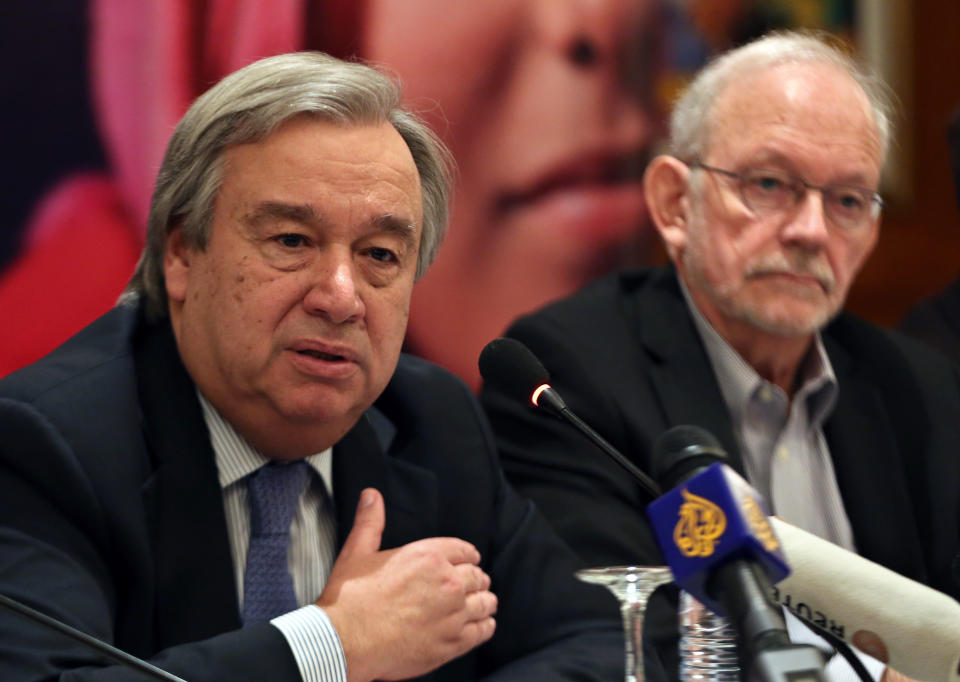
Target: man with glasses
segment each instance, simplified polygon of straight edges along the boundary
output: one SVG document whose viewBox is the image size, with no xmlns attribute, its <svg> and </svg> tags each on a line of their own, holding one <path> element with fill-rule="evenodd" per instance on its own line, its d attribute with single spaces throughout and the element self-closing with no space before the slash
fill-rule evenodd
<svg viewBox="0 0 960 682">
<path fill-rule="evenodd" d="M 687 165 L 692 169 L 699 169 L 722 174 L 737 181 L 744 204 L 757 213 L 775 213 L 788 211 L 797 205 L 805 196 L 807 190 L 819 190 L 823 196 L 824 210 L 834 224 L 845 229 L 855 229 L 871 220 L 877 219 L 883 206 L 883 199 L 878 193 L 864 188 L 840 185 L 817 186 L 786 173 L 765 169 L 748 169 L 742 173 L 730 171 L 696 161 Z"/>
<path fill-rule="evenodd" d="M 644 177 L 648 206 L 673 265 L 667 268 L 619 273 L 516 323 L 507 334 L 527 344 L 544 363 L 571 408 L 642 468 L 650 471 L 652 446 L 661 433 L 678 424 L 696 424 L 716 434 L 736 467 L 764 494 L 775 514 L 819 536 L 953 596 L 960 594 L 953 568 L 960 546 L 960 381 L 946 360 L 840 310 L 851 284 L 877 242 L 882 201 L 877 192 L 890 135 L 889 115 L 879 87 L 841 52 L 812 36 L 778 33 L 725 54 L 700 73 L 678 103 L 671 119 L 670 154 L 653 159 Z M 563 424 L 486 387 L 483 397 L 497 433 L 506 471 L 590 564 L 663 563 L 644 513 L 650 498 L 634 481 Z"/>
</svg>

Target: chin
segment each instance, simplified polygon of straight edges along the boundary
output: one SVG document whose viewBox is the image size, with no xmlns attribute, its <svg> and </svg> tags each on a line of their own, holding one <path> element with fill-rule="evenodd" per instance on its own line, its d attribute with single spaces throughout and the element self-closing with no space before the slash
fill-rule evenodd
<svg viewBox="0 0 960 682">
<path fill-rule="evenodd" d="M 352 418 L 356 420 L 365 408 L 358 407 L 361 403 L 359 398 L 350 399 L 342 395 L 333 395 L 328 391 L 305 391 L 291 390 L 274 402 L 277 412 L 287 421 L 293 424 L 306 426 L 337 422 Z"/>
<path fill-rule="evenodd" d="M 841 303 L 833 300 L 822 291 L 812 292 L 807 289 L 800 289 L 791 291 L 754 291 L 752 296 L 743 296 L 739 302 L 734 301 L 732 313 L 737 317 L 770 334 L 792 337 L 810 335 L 822 329 L 837 313 Z"/>
<path fill-rule="evenodd" d="M 820 308 L 812 310 L 779 311 L 779 314 L 770 314 L 770 310 L 763 310 L 758 313 L 746 316 L 748 320 L 758 328 L 771 334 L 788 337 L 808 336 L 817 332 L 825 326 L 834 316 L 836 311 L 829 309 Z"/>
</svg>

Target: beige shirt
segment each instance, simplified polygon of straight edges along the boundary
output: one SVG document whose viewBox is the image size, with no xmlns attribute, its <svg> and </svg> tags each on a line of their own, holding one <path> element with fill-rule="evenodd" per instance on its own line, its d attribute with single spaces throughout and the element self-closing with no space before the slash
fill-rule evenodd
<svg viewBox="0 0 960 682">
<path fill-rule="evenodd" d="M 748 480 L 766 499 L 772 513 L 801 528 L 851 551 L 855 551 L 852 530 L 843 505 L 823 427 L 835 407 L 839 386 L 819 335 L 801 365 L 799 387 L 792 401 L 781 388 L 764 379 L 727 343 L 698 310 L 681 282 L 688 306 L 709 358 L 730 416 L 734 433 L 742 456 Z"/>
</svg>

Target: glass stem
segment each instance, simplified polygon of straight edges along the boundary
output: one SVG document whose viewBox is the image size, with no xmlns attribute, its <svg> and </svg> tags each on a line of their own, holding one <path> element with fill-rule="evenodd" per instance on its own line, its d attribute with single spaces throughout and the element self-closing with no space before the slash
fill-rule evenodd
<svg viewBox="0 0 960 682">
<path fill-rule="evenodd" d="M 643 647 L 643 632 L 644 616 L 648 601 L 654 589 L 649 589 L 647 585 L 635 582 L 627 583 L 627 599 L 621 603 L 621 609 L 625 638 L 625 662 L 626 682 L 645 682 Z"/>
</svg>

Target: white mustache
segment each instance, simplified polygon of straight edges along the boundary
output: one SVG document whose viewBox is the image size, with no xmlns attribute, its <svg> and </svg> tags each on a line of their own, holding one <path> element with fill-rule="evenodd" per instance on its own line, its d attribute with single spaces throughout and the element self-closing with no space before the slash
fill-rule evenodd
<svg viewBox="0 0 960 682">
<path fill-rule="evenodd" d="M 814 278 L 827 293 L 831 293 L 835 289 L 836 283 L 832 269 L 822 255 L 793 250 L 789 251 L 778 251 L 760 258 L 748 265 L 745 272 L 745 277 L 749 278 L 755 276 L 773 274 L 785 274 L 793 276 Z"/>
</svg>

